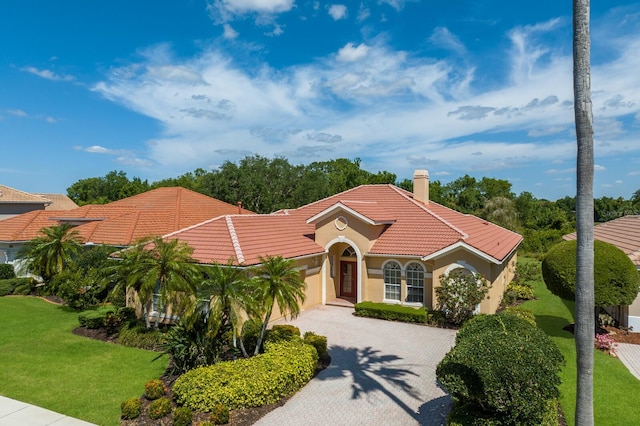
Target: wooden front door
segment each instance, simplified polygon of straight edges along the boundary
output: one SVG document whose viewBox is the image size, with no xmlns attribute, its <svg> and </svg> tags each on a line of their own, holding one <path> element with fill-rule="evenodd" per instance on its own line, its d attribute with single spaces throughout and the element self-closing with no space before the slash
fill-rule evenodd
<svg viewBox="0 0 640 426">
<path fill-rule="evenodd" d="M 357 269 L 356 262 L 346 261 L 340 261 L 340 296 L 345 297 L 354 298 L 356 297 L 357 281 Z"/>
</svg>

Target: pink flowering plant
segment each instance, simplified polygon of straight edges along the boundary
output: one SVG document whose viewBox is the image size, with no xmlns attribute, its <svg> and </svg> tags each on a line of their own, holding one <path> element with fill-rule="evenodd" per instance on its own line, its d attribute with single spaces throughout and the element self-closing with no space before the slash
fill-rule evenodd
<svg viewBox="0 0 640 426">
<path fill-rule="evenodd" d="M 608 353 L 612 356 L 616 357 L 615 349 L 617 345 L 611 336 L 607 334 L 596 334 L 594 343 L 596 349 L 601 350 Z"/>
</svg>

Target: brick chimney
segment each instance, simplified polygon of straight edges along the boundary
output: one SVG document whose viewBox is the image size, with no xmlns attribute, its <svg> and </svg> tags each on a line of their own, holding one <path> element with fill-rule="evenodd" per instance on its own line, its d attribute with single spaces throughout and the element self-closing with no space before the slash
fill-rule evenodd
<svg viewBox="0 0 640 426">
<path fill-rule="evenodd" d="M 429 175 L 427 170 L 415 170 L 413 178 L 413 196 L 414 200 L 427 204 L 429 203 Z"/>
</svg>

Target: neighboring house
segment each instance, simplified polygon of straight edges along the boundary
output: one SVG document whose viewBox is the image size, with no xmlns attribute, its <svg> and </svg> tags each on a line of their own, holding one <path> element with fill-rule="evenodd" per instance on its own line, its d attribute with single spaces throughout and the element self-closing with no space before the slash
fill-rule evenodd
<svg viewBox="0 0 640 426">
<path fill-rule="evenodd" d="M 54 209 L 53 206 L 54 203 L 52 199 L 44 195 L 32 194 L 2 185 L 0 185 L 0 220 L 6 219 L 12 217 L 31 211 L 42 211 L 46 209 Z M 69 199 L 73 204 L 73 208 L 78 206 Z M 60 210 L 66 209 L 61 206 Z M 65 197 L 61 195 L 60 197 Z"/>
<path fill-rule="evenodd" d="M 429 200 L 429 174 L 423 170 L 414 175 L 414 193 L 389 185 L 363 185 L 302 207 L 266 215 L 227 215 L 215 218 L 165 236 L 187 243 L 194 248 L 193 256 L 201 263 L 226 263 L 230 260 L 237 264 L 248 266 L 258 264 L 260 256 L 277 255 L 296 260 L 307 286 L 306 300 L 303 307 L 331 303 L 338 299 L 345 299 L 350 302 L 370 301 L 436 308 L 435 290 L 440 284 L 441 276 L 457 269 L 482 275 L 493 285 L 478 310 L 484 313 L 494 313 L 508 284 L 514 275 L 517 258 L 516 251 L 522 239 L 520 235 L 474 216 L 460 213 Z"/>
<path fill-rule="evenodd" d="M 234 213 L 247 214 L 252 212 L 213 198 L 180 187 L 168 187 L 153 190 L 104 205 L 87 205 L 65 211 L 41 210 L 32 211 L 0 221 L 0 263 L 14 263 L 20 248 L 27 242 L 41 234 L 40 229 L 64 223 L 73 224 L 86 245 L 103 244 L 119 247 L 127 247 L 140 238 L 151 236 L 161 236 L 217 216 Z"/>
<path fill-rule="evenodd" d="M 640 273 L 640 215 L 629 215 L 594 226 L 594 239 L 611 244 L 622 250 L 633 262 Z M 612 315 L 619 321 L 622 326 L 632 327 L 636 332 L 640 331 L 640 297 L 637 297 L 632 305 L 626 306 L 614 307 L 611 311 Z M 575 240 L 577 237 L 575 233 L 563 236 L 564 240 Z"/>
</svg>

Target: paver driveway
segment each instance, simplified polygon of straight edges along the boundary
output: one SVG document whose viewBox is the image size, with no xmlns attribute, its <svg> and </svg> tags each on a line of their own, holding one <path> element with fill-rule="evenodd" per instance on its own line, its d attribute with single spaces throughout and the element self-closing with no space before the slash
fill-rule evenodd
<svg viewBox="0 0 640 426">
<path fill-rule="evenodd" d="M 455 331 L 422 326 L 353 316 L 353 309 L 329 306 L 319 306 L 302 313 L 297 319 L 289 322 L 300 328 L 301 332 L 310 331 L 327 336 L 332 363 L 285 404 L 266 415 L 256 424 L 263 425 L 445 425 L 452 399 L 436 384 L 435 370 L 438 363 L 454 344 Z"/>
</svg>

